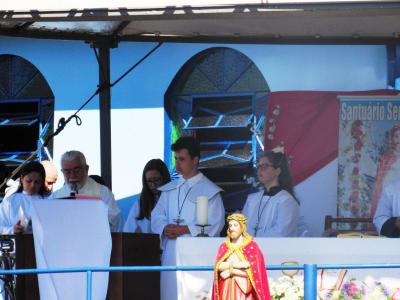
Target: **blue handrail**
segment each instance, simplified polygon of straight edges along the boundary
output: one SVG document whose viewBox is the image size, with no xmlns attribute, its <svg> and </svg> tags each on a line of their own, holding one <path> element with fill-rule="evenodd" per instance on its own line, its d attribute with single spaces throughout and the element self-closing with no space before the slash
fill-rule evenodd
<svg viewBox="0 0 400 300">
<path fill-rule="evenodd" d="M 212 266 L 117 266 L 112 267 L 87 267 L 65 268 L 32 269 L 6 270 L 0 270 L 0 275 L 38 274 L 55 273 L 78 273 L 86 272 L 87 276 L 87 300 L 92 300 L 92 272 L 122 272 L 165 271 L 211 271 L 215 268 Z M 375 269 L 400 268 L 400 263 L 382 263 L 378 264 L 309 264 L 288 266 L 276 265 L 267 266 L 267 270 L 304 270 L 304 292 L 305 300 L 313 300 L 317 299 L 317 273 L 318 269 Z"/>
<path fill-rule="evenodd" d="M 317 265 L 313 264 L 305 264 L 304 267 L 304 297 L 306 300 L 311 299 L 315 300 L 316 298 L 317 300 Z"/>
<path fill-rule="evenodd" d="M 90 300 L 91 300 L 92 292 L 92 271 L 87 271 L 87 299 Z"/>
</svg>

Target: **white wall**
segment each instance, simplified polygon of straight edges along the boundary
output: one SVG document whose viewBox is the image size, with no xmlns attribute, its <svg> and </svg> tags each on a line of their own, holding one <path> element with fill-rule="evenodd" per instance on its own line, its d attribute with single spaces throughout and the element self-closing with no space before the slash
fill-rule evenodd
<svg viewBox="0 0 400 300">
<path fill-rule="evenodd" d="M 164 108 L 152 108 L 150 109 L 135 109 L 113 110 L 111 119 L 112 123 L 112 152 L 113 190 L 117 199 L 126 198 L 141 191 L 142 185 L 142 171 L 145 165 L 150 159 L 157 158 L 163 159 L 164 141 L 164 133 L 163 129 L 164 123 Z"/>
<path fill-rule="evenodd" d="M 59 171 L 59 178 L 54 188 L 56 189 L 61 187 L 64 183 L 61 171 L 60 159 L 62 154 L 66 151 L 71 150 L 78 150 L 84 153 L 89 167 L 89 174 L 95 174 L 100 175 L 101 171 L 100 158 L 100 144 L 99 119 L 99 112 L 96 110 L 86 110 L 79 113 L 79 116 L 83 121 L 81 126 L 77 126 L 74 120 L 71 121 L 59 135 L 54 138 L 53 158 Z M 58 120 L 62 117 L 67 118 L 76 111 L 55 111 L 55 120 Z"/>
<path fill-rule="evenodd" d="M 301 203 L 300 210 L 309 231 L 309 236 L 321 236 L 324 228 L 324 219 L 325 215 L 329 215 L 336 216 L 337 212 L 337 165 L 338 167 L 337 159 L 336 159 L 296 186 L 295 191 Z"/>
</svg>

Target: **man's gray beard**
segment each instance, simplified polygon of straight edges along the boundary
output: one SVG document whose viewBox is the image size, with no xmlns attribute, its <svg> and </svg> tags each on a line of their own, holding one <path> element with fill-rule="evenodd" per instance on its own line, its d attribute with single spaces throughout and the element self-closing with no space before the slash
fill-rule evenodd
<svg viewBox="0 0 400 300">
<path fill-rule="evenodd" d="M 82 187 L 82 185 L 78 182 L 72 182 L 74 183 L 69 183 L 67 184 L 69 188 L 71 191 L 75 191 L 78 192 Z"/>
</svg>

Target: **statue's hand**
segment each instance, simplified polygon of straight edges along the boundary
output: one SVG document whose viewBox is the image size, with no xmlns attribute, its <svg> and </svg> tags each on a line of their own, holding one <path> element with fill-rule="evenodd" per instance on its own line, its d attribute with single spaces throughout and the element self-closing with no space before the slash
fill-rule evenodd
<svg viewBox="0 0 400 300">
<path fill-rule="evenodd" d="M 220 262 L 219 268 L 218 266 L 219 271 L 224 271 L 228 269 L 229 269 L 230 265 L 230 263 L 228 262 L 222 262 L 221 264 Z"/>
<path fill-rule="evenodd" d="M 230 271 L 229 269 L 226 270 L 221 272 L 220 274 L 221 278 L 225 279 L 230 277 L 231 276 Z"/>
<path fill-rule="evenodd" d="M 241 261 L 239 262 L 235 262 L 234 264 L 234 268 L 239 269 L 246 269 L 250 267 L 250 263 L 247 261 Z"/>
</svg>

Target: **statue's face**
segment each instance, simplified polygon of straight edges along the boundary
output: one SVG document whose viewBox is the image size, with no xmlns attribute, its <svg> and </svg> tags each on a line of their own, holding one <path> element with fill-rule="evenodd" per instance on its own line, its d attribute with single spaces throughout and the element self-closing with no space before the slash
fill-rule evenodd
<svg viewBox="0 0 400 300">
<path fill-rule="evenodd" d="M 240 223 L 239 222 L 235 220 L 230 220 L 228 224 L 228 233 L 230 238 L 234 240 L 238 239 L 242 234 L 243 232 L 243 230 Z"/>
</svg>

